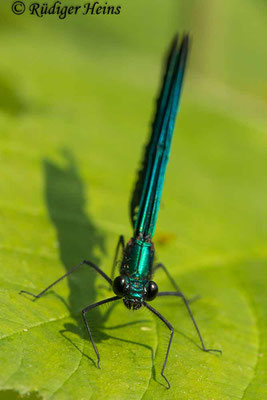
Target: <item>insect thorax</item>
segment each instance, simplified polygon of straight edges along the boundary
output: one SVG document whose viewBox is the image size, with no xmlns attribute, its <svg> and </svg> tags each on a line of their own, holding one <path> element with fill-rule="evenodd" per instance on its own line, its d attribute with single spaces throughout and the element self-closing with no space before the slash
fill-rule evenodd
<svg viewBox="0 0 267 400">
<path fill-rule="evenodd" d="M 127 244 L 121 266 L 120 273 L 129 277 L 135 280 L 146 281 L 150 280 L 152 275 L 152 268 L 154 256 L 154 247 L 152 241 L 146 241 L 132 238 Z"/>
</svg>

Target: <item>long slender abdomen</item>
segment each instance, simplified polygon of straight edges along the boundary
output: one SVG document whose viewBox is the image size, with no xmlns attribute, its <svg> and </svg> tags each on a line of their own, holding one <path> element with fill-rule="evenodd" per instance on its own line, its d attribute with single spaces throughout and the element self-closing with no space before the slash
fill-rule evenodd
<svg viewBox="0 0 267 400">
<path fill-rule="evenodd" d="M 142 175 L 143 179 L 137 216 L 134 226 L 136 237 L 141 237 L 145 240 L 152 238 L 154 233 L 162 191 L 166 169 L 169 157 L 170 149 L 179 102 L 188 49 L 188 36 L 184 36 L 181 45 L 178 49 L 177 43 L 173 46 L 169 57 L 161 94 L 158 103 L 158 107 L 150 141 L 146 153 L 146 158 L 144 163 L 145 169 Z"/>
</svg>

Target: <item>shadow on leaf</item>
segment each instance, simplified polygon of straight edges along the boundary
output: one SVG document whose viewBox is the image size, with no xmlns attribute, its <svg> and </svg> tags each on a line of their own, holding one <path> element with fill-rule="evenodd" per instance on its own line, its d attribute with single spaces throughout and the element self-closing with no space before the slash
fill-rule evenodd
<svg viewBox="0 0 267 400">
<path fill-rule="evenodd" d="M 60 258 L 67 272 L 84 259 L 90 260 L 97 265 L 101 266 L 101 255 L 105 255 L 106 249 L 105 237 L 104 233 L 97 228 L 92 218 L 85 209 L 86 199 L 84 187 L 75 161 L 70 151 L 64 149 L 63 153 L 65 165 L 61 166 L 47 159 L 44 160 L 45 189 L 45 197 L 49 215 L 56 229 L 58 241 Z M 60 331 L 61 335 L 65 337 L 80 352 L 96 365 L 92 358 L 84 354 L 78 346 L 68 337 L 67 332 L 71 332 L 89 341 L 89 339 L 81 317 L 81 310 L 88 305 L 96 302 L 96 289 L 95 284 L 97 275 L 96 272 L 86 266 L 67 277 L 70 293 L 67 301 L 60 296 L 56 294 L 56 287 L 53 292 L 67 307 L 71 315 L 76 321 L 76 325 L 68 323 L 64 325 L 65 329 Z M 96 343 L 111 338 L 124 342 L 133 343 L 145 347 L 150 350 L 153 358 L 153 351 L 151 347 L 144 344 L 131 341 L 115 337 L 103 332 L 104 323 L 108 320 L 109 316 L 116 304 L 114 303 L 102 314 L 99 308 L 93 309 L 88 315 L 90 327 L 92 326 L 93 336 Z M 144 322 L 144 320 L 117 325 L 113 327 L 105 328 L 105 330 L 113 330 L 135 324 Z"/>
</svg>

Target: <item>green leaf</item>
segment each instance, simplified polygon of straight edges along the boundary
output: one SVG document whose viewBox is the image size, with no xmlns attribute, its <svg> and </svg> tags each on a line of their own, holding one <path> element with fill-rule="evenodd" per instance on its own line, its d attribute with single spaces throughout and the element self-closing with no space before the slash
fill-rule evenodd
<svg viewBox="0 0 267 400">
<path fill-rule="evenodd" d="M 266 7 L 262 1 L 212 2 L 144 1 L 124 2 L 121 16 L 91 17 L 71 16 L 60 22 L 56 16 L 12 16 L 9 4 L 0 6 L 1 23 L 0 100 L 0 250 L 0 399 L 95 399 L 106 399 L 263 400 L 267 399 L 267 262 L 266 240 L 267 194 L 265 173 L 267 160 L 265 107 L 267 62 L 260 39 L 266 35 Z M 172 387 L 169 392 L 160 374 L 169 338 L 169 331 L 145 309 L 130 313 L 121 303 L 101 307 L 87 314 L 101 359 L 101 370 L 96 368 L 96 357 L 81 318 L 81 310 L 88 305 L 112 295 L 103 279 L 86 267 L 61 282 L 42 298 L 33 302 L 29 296 L 18 294 L 21 289 L 38 293 L 83 259 L 93 260 L 109 275 L 119 233 L 128 240 L 132 234 L 128 214 L 131 195 L 155 106 L 155 96 L 159 85 L 163 55 L 176 29 L 191 31 L 194 38 L 179 118 L 176 129 L 155 239 L 157 259 L 164 263 L 187 297 L 202 295 L 191 307 L 207 347 L 222 349 L 223 355 L 202 352 L 196 331 L 180 299 L 157 299 L 152 303 L 173 325 L 175 332 L 166 371 Z M 171 286 L 162 270 L 154 276 L 161 290 L 171 290 Z"/>
</svg>

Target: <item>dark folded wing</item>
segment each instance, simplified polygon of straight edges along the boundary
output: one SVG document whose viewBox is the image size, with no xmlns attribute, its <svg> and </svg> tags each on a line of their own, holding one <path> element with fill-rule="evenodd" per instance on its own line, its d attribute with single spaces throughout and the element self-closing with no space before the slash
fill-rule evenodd
<svg viewBox="0 0 267 400">
<path fill-rule="evenodd" d="M 131 218 L 136 235 L 140 233 L 145 237 L 153 237 L 166 169 L 168 161 L 171 143 L 179 102 L 186 61 L 188 49 L 188 34 L 183 39 L 181 45 L 177 47 L 177 37 L 173 42 L 169 56 L 166 65 L 166 70 L 160 95 L 157 106 L 156 114 L 149 143 L 146 148 L 142 169 L 140 171 L 131 202 Z"/>
</svg>

